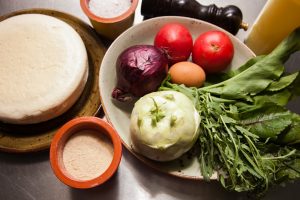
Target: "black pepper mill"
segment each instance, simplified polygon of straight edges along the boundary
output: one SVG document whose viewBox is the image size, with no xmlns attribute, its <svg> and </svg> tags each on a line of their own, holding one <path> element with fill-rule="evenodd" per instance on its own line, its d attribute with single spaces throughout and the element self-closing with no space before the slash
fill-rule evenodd
<svg viewBox="0 0 300 200">
<path fill-rule="evenodd" d="M 198 19 L 206 21 L 216 25 L 222 28 L 235 35 L 239 30 L 241 28 L 247 31 L 248 25 L 242 21 L 243 17 L 241 10 L 237 6 L 231 5 L 224 7 L 218 7 L 214 4 L 206 6 L 201 4 L 195 0 L 142 0 L 141 13 L 144 17 L 144 19 L 148 19 L 153 17 L 162 16 L 184 16 Z"/>
</svg>

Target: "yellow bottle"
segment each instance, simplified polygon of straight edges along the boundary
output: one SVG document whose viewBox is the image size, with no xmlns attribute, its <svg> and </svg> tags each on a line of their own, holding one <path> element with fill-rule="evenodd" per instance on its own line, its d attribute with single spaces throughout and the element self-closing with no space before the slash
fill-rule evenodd
<svg viewBox="0 0 300 200">
<path fill-rule="evenodd" d="M 245 44 L 249 46 L 257 55 L 266 54 L 270 52 L 291 32 L 296 28 L 300 26 L 300 0 L 268 0 L 260 14 L 254 23 L 246 40 L 245 39 Z"/>
</svg>

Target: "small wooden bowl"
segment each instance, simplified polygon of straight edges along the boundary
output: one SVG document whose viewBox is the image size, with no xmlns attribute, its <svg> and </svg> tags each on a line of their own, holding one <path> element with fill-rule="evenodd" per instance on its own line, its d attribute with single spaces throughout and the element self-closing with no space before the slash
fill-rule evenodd
<svg viewBox="0 0 300 200">
<path fill-rule="evenodd" d="M 99 118 L 93 117 L 79 117 L 81 118 L 76 118 L 70 121 L 61 127 L 55 135 L 52 141 L 50 149 L 50 160 L 51 166 L 55 174 L 59 180 L 70 187 L 82 189 L 95 187 L 107 181 L 116 171 L 118 167 L 121 160 L 122 152 L 122 145 L 119 136 L 112 126 L 107 122 Z M 77 133 L 83 130 L 91 130 L 99 132 L 99 134 L 105 134 L 111 140 L 113 147 L 114 152 L 112 161 L 107 169 L 99 176 L 91 180 L 78 180 L 69 175 L 66 170 L 64 166 L 62 157 L 63 149 L 70 136 Z"/>
<path fill-rule="evenodd" d="M 91 0 L 80 0 L 80 4 L 82 9 L 89 19 L 92 25 L 97 32 L 101 35 L 109 39 L 113 40 L 116 38 L 123 32 L 131 26 L 133 25 L 135 12 L 136 9 L 138 4 L 138 0 L 130 0 L 132 1 L 131 5 L 127 11 L 119 16 L 111 18 L 106 18 L 100 17 L 91 12 L 89 8 L 89 1 Z"/>
</svg>

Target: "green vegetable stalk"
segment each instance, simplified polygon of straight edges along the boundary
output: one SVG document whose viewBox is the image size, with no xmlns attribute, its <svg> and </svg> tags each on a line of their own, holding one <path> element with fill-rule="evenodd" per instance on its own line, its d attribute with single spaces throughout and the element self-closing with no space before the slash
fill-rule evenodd
<svg viewBox="0 0 300 200">
<path fill-rule="evenodd" d="M 225 188 L 239 192 L 246 191 L 252 191 L 259 195 L 264 194 L 271 185 L 287 180 L 300 178 L 300 152 L 294 144 L 300 143 L 300 116 L 286 109 L 285 106 L 292 97 L 298 94 L 297 90 L 300 86 L 298 72 L 293 74 L 286 74 L 283 65 L 290 55 L 300 49 L 300 27 L 292 33 L 269 55 L 261 56 L 251 59 L 238 69 L 219 76 L 223 81 L 200 88 L 188 88 L 183 85 L 171 84 L 167 78 L 162 84 L 159 90 L 175 90 L 183 93 L 192 99 L 201 117 L 199 142 L 201 151 L 199 158 L 200 168 L 204 179 L 209 180 L 215 170 L 219 173 L 219 180 Z"/>
</svg>

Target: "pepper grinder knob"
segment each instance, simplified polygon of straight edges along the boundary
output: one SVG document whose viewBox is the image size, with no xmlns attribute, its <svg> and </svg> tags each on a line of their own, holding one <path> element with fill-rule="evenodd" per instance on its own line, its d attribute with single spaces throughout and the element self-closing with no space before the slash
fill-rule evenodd
<svg viewBox="0 0 300 200">
<path fill-rule="evenodd" d="M 241 11 L 237 6 L 231 5 L 224 7 L 218 7 L 214 4 L 206 6 L 201 4 L 195 0 L 143 0 L 142 2 L 141 13 L 144 17 L 144 19 L 148 19 L 153 17 L 170 15 L 173 16 L 184 16 L 198 19 L 206 21 L 216 25 L 226 30 L 235 35 L 241 27 L 247 31 L 248 25 L 243 22 L 243 16 Z"/>
</svg>

